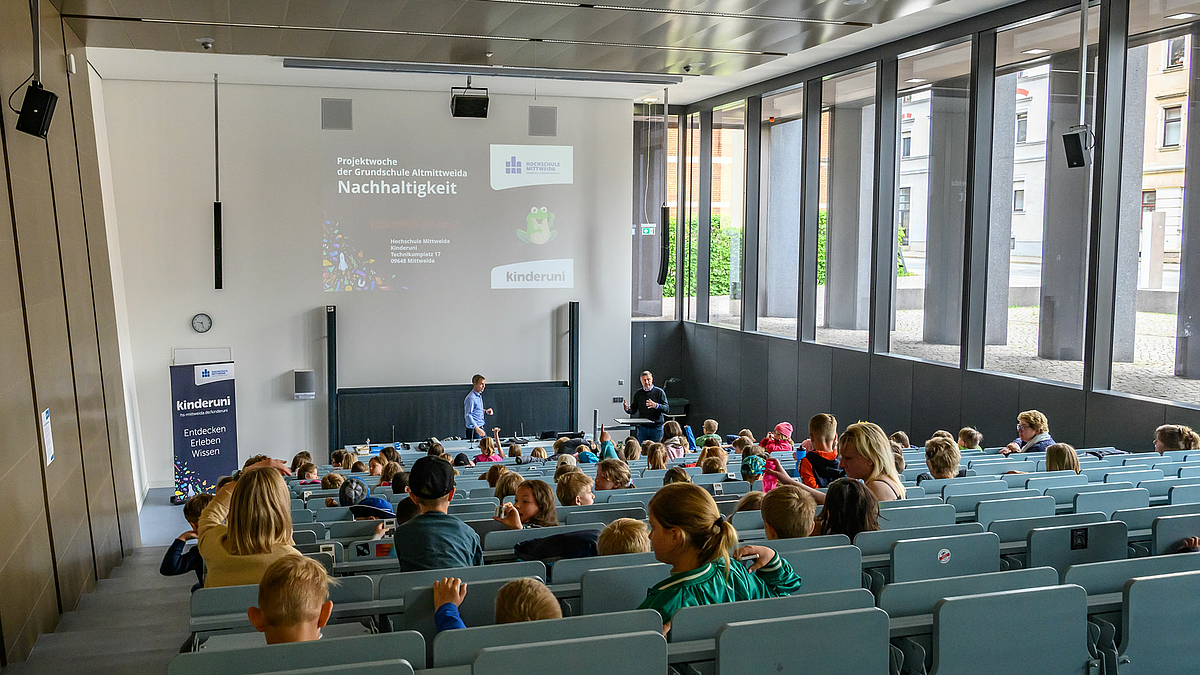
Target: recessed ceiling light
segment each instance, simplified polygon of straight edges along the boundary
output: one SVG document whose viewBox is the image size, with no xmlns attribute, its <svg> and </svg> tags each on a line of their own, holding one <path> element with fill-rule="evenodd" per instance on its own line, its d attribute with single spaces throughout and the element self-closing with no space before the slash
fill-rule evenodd
<svg viewBox="0 0 1200 675">
<path fill-rule="evenodd" d="M 1195 18 L 1199 15 L 1195 14 L 1197 13 L 1185 12 L 1175 14 L 1166 16 L 1165 19 L 1170 20 L 1186 20 Z"/>
<path fill-rule="evenodd" d="M 656 97 L 645 97 L 641 99 L 641 102 L 646 103 L 654 103 L 658 102 L 659 99 Z"/>
<path fill-rule="evenodd" d="M 928 80 L 924 78 L 911 78 L 904 81 L 908 84 L 919 84 L 927 82 Z"/>
<path fill-rule="evenodd" d="M 1022 54 L 1031 55 L 1035 56 L 1044 54 L 1049 53 L 1050 49 L 1038 48 L 1033 48 L 1022 51 Z"/>
</svg>

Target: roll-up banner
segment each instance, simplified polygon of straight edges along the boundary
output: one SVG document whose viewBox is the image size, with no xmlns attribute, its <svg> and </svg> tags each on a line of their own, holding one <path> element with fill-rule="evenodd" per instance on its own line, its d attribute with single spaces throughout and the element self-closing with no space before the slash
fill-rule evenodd
<svg viewBox="0 0 1200 675">
<path fill-rule="evenodd" d="M 175 489 L 174 502 L 179 503 L 194 495 L 214 492 L 216 483 L 221 476 L 232 474 L 238 467 L 235 403 L 234 362 L 170 366 L 172 401 Z"/>
</svg>

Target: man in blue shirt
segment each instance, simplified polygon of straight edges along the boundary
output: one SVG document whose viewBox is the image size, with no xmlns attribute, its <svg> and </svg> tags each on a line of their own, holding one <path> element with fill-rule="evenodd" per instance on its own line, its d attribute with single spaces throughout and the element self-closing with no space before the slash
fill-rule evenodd
<svg viewBox="0 0 1200 675">
<path fill-rule="evenodd" d="M 465 438 L 469 440 L 487 437 L 484 429 L 484 414 L 493 415 L 493 409 L 483 407 L 482 394 L 486 386 L 486 380 L 481 374 L 475 374 L 472 379 L 473 389 L 466 397 L 464 401 L 465 419 Z"/>
</svg>

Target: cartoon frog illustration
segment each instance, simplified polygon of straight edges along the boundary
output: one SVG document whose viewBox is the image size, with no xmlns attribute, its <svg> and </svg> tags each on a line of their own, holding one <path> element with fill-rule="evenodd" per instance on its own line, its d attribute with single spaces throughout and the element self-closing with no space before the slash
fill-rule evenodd
<svg viewBox="0 0 1200 675">
<path fill-rule="evenodd" d="M 548 211 L 546 207 L 533 207 L 526 218 L 526 228 L 522 230 L 517 230 L 517 235 L 522 241 L 538 245 L 547 243 L 556 237 L 557 231 L 553 229 L 554 225 L 555 214 Z"/>
</svg>

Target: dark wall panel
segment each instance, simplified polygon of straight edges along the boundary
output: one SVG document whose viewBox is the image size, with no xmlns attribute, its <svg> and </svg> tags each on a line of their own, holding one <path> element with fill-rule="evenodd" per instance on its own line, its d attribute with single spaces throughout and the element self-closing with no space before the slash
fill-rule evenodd
<svg viewBox="0 0 1200 675">
<path fill-rule="evenodd" d="M 1087 396 L 1087 421 L 1085 437 L 1081 440 L 1088 447 L 1106 446 L 1111 445 L 1129 452 L 1145 452 L 1153 450 L 1154 433 L 1158 426 L 1166 423 L 1166 407 L 1161 403 L 1133 397 L 1100 393 L 1092 393 Z"/>
<path fill-rule="evenodd" d="M 1069 443 L 1077 447 L 1083 447 L 1086 427 L 1084 396 L 1082 390 L 1063 386 L 1026 380 L 1021 380 L 1020 384 L 1019 405 L 1020 411 L 1035 409 L 1040 411 L 1047 416 L 1051 435 L 1057 441 Z M 1016 421 L 1014 416 L 1012 422 L 1012 432 L 1015 438 Z"/>
<path fill-rule="evenodd" d="M 870 358 L 868 353 L 852 350 L 834 348 L 833 353 L 831 375 L 831 411 L 839 420 L 839 432 L 848 425 L 861 420 L 868 420 L 870 412 Z"/>
<path fill-rule="evenodd" d="M 771 429 L 779 422 L 786 421 L 794 423 L 793 417 L 777 418 L 769 417 L 767 413 L 768 406 L 769 354 L 769 337 L 746 333 L 742 342 L 740 384 L 740 416 L 742 424 L 760 434 L 760 429 Z"/>
<path fill-rule="evenodd" d="M 919 445 L 938 429 L 945 429 L 955 433 L 962 427 L 962 378 L 957 368 L 918 361 L 913 363 L 912 398 L 912 420 L 907 431 L 913 444 Z"/>
<path fill-rule="evenodd" d="M 888 433 L 898 430 L 908 431 L 911 427 L 913 391 L 913 360 L 880 356 L 873 356 L 871 361 L 870 380 L 870 413 L 867 419 L 879 425 Z"/>
<path fill-rule="evenodd" d="M 765 338 L 768 346 L 768 371 L 766 381 L 766 407 L 768 420 L 791 421 L 794 427 L 793 439 L 800 440 L 807 437 L 807 420 L 812 415 L 804 415 L 800 412 L 798 395 L 798 353 L 796 341 L 774 338 Z"/>
<path fill-rule="evenodd" d="M 471 384 L 399 387 L 353 388 L 338 390 L 339 446 L 365 442 L 368 438 L 373 442 L 390 442 L 393 438 L 406 441 L 431 437 L 461 436 L 465 433 L 464 400 L 471 389 Z M 485 429 L 490 435 L 492 427 L 500 427 L 502 437 L 520 431 L 523 423 L 525 436 L 533 436 L 547 430 L 562 431 L 568 429 L 569 389 L 566 382 L 531 382 L 527 383 L 489 383 L 484 392 L 484 405 L 495 410 L 495 415 L 485 417 Z M 590 428 L 590 418 L 585 424 Z"/>
<path fill-rule="evenodd" d="M 832 400 L 833 380 L 833 355 L 834 349 L 823 345 L 801 342 L 799 345 L 798 360 L 799 367 L 797 380 L 798 418 L 806 421 L 818 413 L 831 412 L 833 408 Z"/>
<path fill-rule="evenodd" d="M 709 328 L 716 336 L 716 379 L 707 395 L 715 400 L 716 419 L 733 421 L 738 428 L 747 427 L 742 415 L 740 398 L 741 388 L 741 356 L 744 334 L 737 331 L 719 328 Z M 756 438 L 762 434 L 755 429 Z"/>
<path fill-rule="evenodd" d="M 693 327 L 693 338 L 688 345 L 688 355 L 692 365 L 692 372 L 685 382 L 685 388 L 698 414 L 707 417 L 713 417 L 724 423 L 725 428 L 732 428 L 736 422 L 731 418 L 722 419 L 717 417 L 720 398 L 721 381 L 717 375 L 716 366 L 718 361 L 717 348 L 717 329 L 698 324 Z"/>
<path fill-rule="evenodd" d="M 1016 437 L 1015 426 L 1015 417 L 1021 411 L 1019 398 L 1020 390 L 1019 382 L 1013 378 L 1001 377 L 979 372 L 965 371 L 962 375 L 961 426 L 973 426 L 983 434 L 984 447 L 1002 447 Z"/>
</svg>

